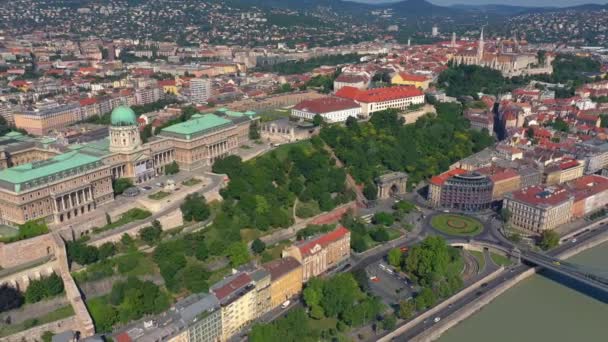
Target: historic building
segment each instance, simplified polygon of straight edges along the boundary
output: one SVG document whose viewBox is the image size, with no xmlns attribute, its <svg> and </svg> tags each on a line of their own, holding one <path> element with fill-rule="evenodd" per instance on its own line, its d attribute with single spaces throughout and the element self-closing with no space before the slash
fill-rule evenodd
<svg viewBox="0 0 608 342">
<path fill-rule="evenodd" d="M 438 176 L 432 177 L 429 183 L 429 201 L 432 206 L 465 211 L 476 211 L 490 208 L 493 198 L 493 182 L 488 176 L 475 172 L 468 172 L 462 169 L 455 169 Z"/>
<path fill-rule="evenodd" d="M 345 260 L 350 257 L 350 231 L 342 226 L 341 226 L 330 232 L 301 242 L 286 248 L 283 252 L 283 257 L 292 256 L 301 263 L 303 271 L 302 281 L 305 283 L 311 278 L 324 273 L 329 269 L 335 267 Z"/>
<path fill-rule="evenodd" d="M 352 100 L 338 97 L 327 97 L 325 98 L 321 98 L 302 101 L 292 108 L 291 112 L 291 116 L 297 118 L 308 120 L 313 120 L 316 115 L 321 116 L 326 123 L 333 123 L 344 122 L 350 117 L 357 118 L 361 113 L 361 108 L 359 104 Z"/>
<path fill-rule="evenodd" d="M 506 195 L 504 200 L 503 207 L 508 209 L 511 214 L 510 221 L 511 226 L 515 228 L 536 233 L 541 233 L 545 230 L 550 230 L 569 221 L 572 215 L 572 209 L 574 197 L 566 188 L 557 186 L 551 187 L 532 186 Z"/>
<path fill-rule="evenodd" d="M 544 54 L 543 60 L 539 60 L 539 56 L 537 53 L 521 52 L 519 44 L 509 44 L 509 47 L 501 43 L 493 47 L 486 47 L 482 27 L 477 49 L 475 50 L 470 49 L 460 51 L 452 57 L 452 61 L 456 64 L 475 65 L 486 67 L 500 71 L 506 77 L 510 77 L 523 75 L 550 74 L 553 72 L 552 63 L 553 59 L 553 55 L 549 54 Z"/>
<path fill-rule="evenodd" d="M 46 134 L 50 131 L 67 126 L 82 120 L 81 113 L 81 109 L 79 103 L 68 103 L 70 104 L 51 106 L 33 110 L 29 110 L 18 112 L 13 115 L 16 127 L 26 130 L 29 134 L 41 136 Z"/>
<path fill-rule="evenodd" d="M 62 146 L 55 144 L 53 139 L 23 137 L 17 133 L 10 133 L 0 140 L 1 151 L 0 160 L 0 191 L 0 222 L 7 224 L 22 224 L 29 220 L 43 219 L 50 223 L 64 223 L 96 209 L 99 205 L 113 200 L 112 179 L 127 178 L 136 183 L 144 182 L 164 173 L 164 168 L 175 160 L 181 168 L 189 170 L 211 165 L 215 159 L 234 153 L 240 146 L 248 141 L 249 127 L 252 121 L 257 119 L 254 112 L 241 113 L 224 110 L 214 114 L 195 114 L 192 119 L 163 129 L 159 135 L 152 138 L 146 143 L 142 143 L 135 113 L 127 106 L 117 106 L 112 112 L 108 138 L 81 144 Z"/>
<path fill-rule="evenodd" d="M 302 286 L 303 282 L 302 277 L 302 266 L 299 261 L 292 257 L 287 257 L 275 260 L 262 265 L 262 267 L 270 273 L 271 277 L 271 285 L 270 292 L 271 296 L 270 305 L 271 309 L 277 307 L 286 301 L 298 295 L 302 290 Z"/>
<path fill-rule="evenodd" d="M 413 105 L 424 104 L 425 98 L 424 93 L 420 90 L 413 86 L 399 86 L 383 88 L 378 88 L 366 90 L 360 90 L 354 87 L 346 86 L 337 91 L 335 95 L 344 98 L 353 100 L 361 106 L 361 116 L 368 117 L 375 112 L 390 109 L 395 109 L 404 110 Z"/>
</svg>

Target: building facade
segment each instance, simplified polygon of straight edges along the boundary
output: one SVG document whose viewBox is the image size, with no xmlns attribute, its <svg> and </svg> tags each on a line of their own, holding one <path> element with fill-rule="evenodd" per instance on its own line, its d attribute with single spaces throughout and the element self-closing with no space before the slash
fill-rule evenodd
<svg viewBox="0 0 608 342">
<path fill-rule="evenodd" d="M 302 274 L 302 265 L 293 257 L 289 256 L 284 258 L 278 259 L 267 263 L 261 266 L 271 274 L 271 287 L 270 291 L 271 295 L 270 305 L 271 309 L 279 306 L 286 301 L 300 294 L 302 290 L 303 279 Z"/>
<path fill-rule="evenodd" d="M 252 278 L 246 273 L 242 272 L 229 277 L 211 287 L 211 290 L 219 300 L 221 308 L 222 328 L 222 334 L 221 341 L 227 340 L 256 318 L 257 308 L 256 299 L 257 301 L 257 292 Z"/>
<path fill-rule="evenodd" d="M 209 79 L 198 78 L 190 79 L 190 94 L 192 102 L 198 104 L 206 103 L 211 96 L 212 85 Z"/>
<path fill-rule="evenodd" d="M 574 200 L 574 196 L 563 187 L 549 187 L 533 186 L 506 195 L 503 206 L 508 209 L 511 214 L 510 223 L 514 228 L 530 232 L 539 234 L 546 230 L 550 230 L 555 228 L 570 221 L 572 214 L 572 208 Z"/>
<path fill-rule="evenodd" d="M 424 104 L 425 98 L 424 93 L 420 90 L 412 86 L 400 86 L 385 88 L 380 88 L 365 90 L 360 90 L 356 88 L 347 86 L 336 92 L 336 96 L 353 100 L 361 106 L 361 116 L 368 117 L 375 112 L 390 109 L 404 110 L 413 105 Z"/>
<path fill-rule="evenodd" d="M 54 130 L 62 128 L 75 123 L 81 120 L 81 111 L 79 103 L 69 103 L 71 104 L 60 105 L 34 110 L 26 111 L 22 111 L 14 113 L 14 118 L 15 126 L 25 130 L 30 134 L 40 136 L 45 135 Z"/>
<path fill-rule="evenodd" d="M 493 196 L 493 182 L 489 177 L 475 172 L 469 172 L 451 177 L 445 181 L 441 188 L 439 204 L 440 207 L 464 211 L 477 211 L 490 208 Z"/>
<path fill-rule="evenodd" d="M 307 282 L 310 278 L 321 275 L 331 268 L 336 266 L 350 257 L 350 231 L 342 226 L 340 226 L 332 231 L 314 238 L 303 241 L 295 245 L 290 246 L 283 251 L 283 257 L 292 257 L 302 264 L 302 282 Z"/>
<path fill-rule="evenodd" d="M 333 123 L 344 122 L 350 117 L 357 118 L 361 113 L 361 107 L 353 100 L 336 97 L 328 97 L 326 98 L 322 98 L 310 100 L 306 100 L 301 102 L 292 108 L 291 113 L 292 117 L 308 120 L 313 120 L 316 115 L 321 116 L 326 123 Z"/>
</svg>

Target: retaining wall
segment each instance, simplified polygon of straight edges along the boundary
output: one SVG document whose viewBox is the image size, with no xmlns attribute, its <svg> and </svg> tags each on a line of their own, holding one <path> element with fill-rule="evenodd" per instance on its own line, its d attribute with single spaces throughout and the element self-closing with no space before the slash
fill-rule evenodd
<svg viewBox="0 0 608 342">
<path fill-rule="evenodd" d="M 43 340 L 41 338 L 42 334 L 46 331 L 50 331 L 55 334 L 57 334 L 69 330 L 78 331 L 79 324 L 76 316 L 72 316 L 67 318 L 42 325 L 37 326 L 27 330 L 2 338 L 2 341 L 7 342 L 39 341 Z"/>
</svg>

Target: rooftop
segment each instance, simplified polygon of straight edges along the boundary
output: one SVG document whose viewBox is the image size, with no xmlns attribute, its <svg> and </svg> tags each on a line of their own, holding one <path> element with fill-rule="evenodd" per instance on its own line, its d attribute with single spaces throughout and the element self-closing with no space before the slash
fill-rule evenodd
<svg viewBox="0 0 608 342">
<path fill-rule="evenodd" d="M 365 90 L 361 90 L 348 86 L 340 89 L 336 94 L 336 96 L 346 98 L 357 101 L 366 103 L 375 102 L 381 102 L 411 97 L 421 96 L 425 95 L 422 91 L 413 86 L 404 86 L 380 88 Z"/>
<path fill-rule="evenodd" d="M 532 186 L 512 193 L 510 197 L 516 201 L 535 206 L 541 205 L 548 206 L 555 206 L 570 200 L 571 195 L 565 188 L 557 186 L 548 187 Z"/>
<path fill-rule="evenodd" d="M 268 271 L 271 276 L 271 280 L 274 281 L 293 271 L 295 269 L 301 266 L 300 262 L 292 257 L 287 257 L 271 261 L 262 265 L 262 267 Z"/>
<path fill-rule="evenodd" d="M 25 164 L 10 168 L 0 171 L 0 182 L 8 183 L 14 185 L 14 191 L 19 193 L 22 184 L 34 181 L 42 178 L 60 174 L 64 177 L 68 176 L 68 172 L 80 168 L 90 168 L 97 167 L 97 163 L 102 161 L 100 158 L 74 151 L 65 153 L 44 161 Z"/>
<path fill-rule="evenodd" d="M 172 133 L 180 135 L 185 135 L 186 139 L 190 139 L 192 135 L 204 132 L 211 129 L 231 125 L 232 121 L 218 116 L 214 114 L 206 114 L 197 116 L 187 121 L 170 126 L 162 129 L 161 133 Z"/>
<path fill-rule="evenodd" d="M 448 171 L 436 176 L 432 177 L 429 181 L 429 183 L 439 186 L 443 185 L 443 183 L 450 178 L 457 175 L 461 175 L 467 173 L 467 171 L 463 169 L 459 168 L 457 168 Z"/>
<path fill-rule="evenodd" d="M 326 97 L 324 98 L 320 98 L 309 100 L 305 100 L 297 104 L 293 109 L 299 110 L 311 113 L 320 114 L 327 113 L 344 110 L 352 109 L 361 107 L 357 103 L 350 99 L 343 98 L 337 97 Z"/>
<path fill-rule="evenodd" d="M 325 247 L 331 243 L 342 239 L 345 235 L 351 232 L 343 226 L 340 225 L 339 227 L 332 231 L 312 239 L 306 240 L 297 245 L 302 255 L 314 254 L 313 250 L 318 245 L 322 247 Z"/>
</svg>

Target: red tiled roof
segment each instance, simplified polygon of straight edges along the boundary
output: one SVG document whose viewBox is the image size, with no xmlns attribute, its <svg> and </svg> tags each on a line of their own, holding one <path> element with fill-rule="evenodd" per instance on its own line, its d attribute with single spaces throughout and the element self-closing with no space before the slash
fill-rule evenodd
<svg viewBox="0 0 608 342">
<path fill-rule="evenodd" d="M 532 186 L 512 193 L 512 197 L 516 200 L 528 204 L 535 205 L 544 204 L 553 206 L 564 202 L 570 197 L 570 193 L 561 187 L 544 188 L 540 186 Z"/>
<path fill-rule="evenodd" d="M 575 160 L 569 160 L 571 161 L 567 161 L 560 164 L 559 167 L 561 170 L 565 170 L 570 168 L 575 167 L 579 165 L 579 162 Z"/>
<path fill-rule="evenodd" d="M 251 277 L 245 273 L 241 273 L 235 278 L 226 284 L 218 288 L 213 290 L 213 291 L 216 296 L 220 301 L 231 294 L 235 291 L 243 287 L 252 281 Z"/>
<path fill-rule="evenodd" d="M 602 176 L 596 175 L 587 175 L 570 182 L 567 185 L 575 197 L 575 201 L 578 201 L 608 190 L 608 178 Z"/>
<path fill-rule="evenodd" d="M 456 169 L 450 170 L 439 175 L 435 176 L 430 179 L 429 183 L 439 186 L 443 185 L 444 182 L 450 178 L 454 176 L 464 174 L 468 172 L 465 169 L 457 168 Z"/>
<path fill-rule="evenodd" d="M 301 265 L 299 261 L 293 257 L 289 256 L 284 258 L 279 259 L 263 264 L 262 267 L 269 272 L 271 276 L 271 280 L 274 281 L 293 271 L 293 270 L 297 268 Z"/>
<path fill-rule="evenodd" d="M 334 97 L 328 97 L 324 98 L 320 98 L 309 100 L 305 100 L 299 103 L 293 107 L 295 109 L 317 114 L 327 113 L 337 111 L 351 109 L 361 107 L 357 103 L 352 100 L 346 98 Z"/>
<path fill-rule="evenodd" d="M 321 247 L 325 247 L 331 243 L 339 240 L 343 238 L 347 234 L 351 232 L 343 226 L 340 225 L 338 228 L 330 232 L 308 241 L 298 246 L 300 252 L 303 256 L 311 254 L 311 250 L 317 245 L 320 245 Z"/>
<path fill-rule="evenodd" d="M 83 106 L 91 105 L 97 103 L 97 100 L 94 98 L 84 98 L 86 99 L 81 99 L 79 100 L 80 106 L 85 107 Z"/>
<path fill-rule="evenodd" d="M 131 342 L 133 341 L 130 336 L 129 336 L 127 332 L 123 332 L 116 336 L 116 341 L 119 342 Z"/>
<path fill-rule="evenodd" d="M 362 82 L 367 83 L 368 79 L 367 77 L 362 75 L 348 74 L 340 74 L 335 80 L 336 82 L 349 83 L 358 83 Z"/>
<path fill-rule="evenodd" d="M 336 94 L 336 96 L 351 99 L 360 102 L 368 103 L 375 102 L 381 102 L 411 97 L 421 96 L 425 94 L 414 86 L 403 86 L 371 89 L 367 90 L 360 90 L 356 88 L 347 86 L 340 89 Z"/>
<path fill-rule="evenodd" d="M 158 85 L 162 87 L 167 86 L 175 86 L 176 84 L 175 80 L 171 79 L 169 80 L 160 80 L 158 81 Z"/>
<path fill-rule="evenodd" d="M 404 81 L 423 82 L 428 80 L 429 79 L 425 76 L 412 74 L 406 73 L 399 73 L 399 75 Z"/>
</svg>

